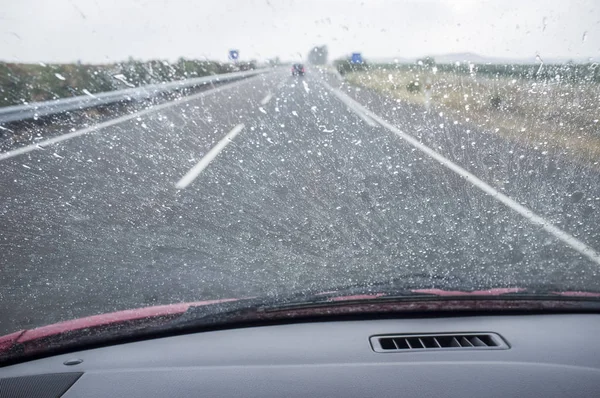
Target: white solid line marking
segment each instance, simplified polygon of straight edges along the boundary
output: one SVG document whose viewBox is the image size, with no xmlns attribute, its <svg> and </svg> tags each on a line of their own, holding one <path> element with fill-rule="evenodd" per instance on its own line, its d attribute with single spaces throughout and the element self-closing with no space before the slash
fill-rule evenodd
<svg viewBox="0 0 600 398">
<path fill-rule="evenodd" d="M 596 264 L 600 265 L 600 254 L 592 248 L 568 233 L 555 226 L 550 222 L 514 200 L 506 195 L 498 191 L 471 173 L 451 161 L 427 146 L 420 142 L 412 136 L 403 132 L 344 93 L 335 89 L 325 82 L 321 82 L 328 88 L 343 102 L 347 104 L 352 103 L 355 107 L 363 112 L 381 125 L 397 135 L 414 147 L 440 163 L 445 167 L 453 171 L 467 180 L 471 184 L 499 201 L 509 208 L 520 214 L 532 223 L 539 226 L 547 232 Z"/>
<path fill-rule="evenodd" d="M 0 153 L 0 161 L 4 160 L 39 149 L 46 149 L 43 147 L 54 144 L 103 129 L 139 117 L 167 108 L 185 103 L 220 91 L 238 86 L 242 84 L 260 77 L 260 75 L 246 79 L 243 79 L 239 81 L 212 89 L 187 97 L 155 106 L 147 109 L 106 121 L 90 127 L 79 130 L 23 147 L 11 151 Z"/>
<path fill-rule="evenodd" d="M 205 155 L 193 168 L 189 170 L 187 174 L 182 177 L 174 186 L 178 189 L 184 189 L 197 178 L 197 177 L 209 164 L 244 128 L 244 124 L 238 124 Z"/>
<path fill-rule="evenodd" d="M 260 102 L 261 105 L 265 105 L 271 100 L 272 96 L 273 95 L 269 92 Z"/>
<path fill-rule="evenodd" d="M 337 98 L 341 101 L 352 111 L 371 127 L 376 127 L 378 126 L 371 118 L 366 115 L 364 111 L 359 108 L 351 101 L 349 101 L 349 97 L 346 98 L 338 95 L 338 90 L 333 89 L 333 88 L 323 81 L 322 81 L 326 86 L 326 87 L 330 89 Z"/>
</svg>

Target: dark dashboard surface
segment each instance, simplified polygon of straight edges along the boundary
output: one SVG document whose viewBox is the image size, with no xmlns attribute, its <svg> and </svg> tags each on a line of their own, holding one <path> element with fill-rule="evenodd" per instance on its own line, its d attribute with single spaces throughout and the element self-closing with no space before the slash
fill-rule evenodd
<svg viewBox="0 0 600 398">
<path fill-rule="evenodd" d="M 515 315 L 321 322 L 243 328 L 183 335 L 118 345 L 51 357 L 0 368 L 0 378 L 4 381 L 23 376 L 58 374 L 77 374 L 63 397 L 96 397 L 117 396 L 140 397 L 162 396 L 181 397 L 273 397 L 344 396 L 401 397 L 468 396 L 502 397 L 513 396 L 546 397 L 600 396 L 600 315 L 590 314 L 556 314 L 552 315 Z M 447 333 L 496 333 L 507 342 L 507 349 L 485 349 L 412 350 L 375 352 L 370 341 L 371 336 L 394 334 L 442 334 Z M 79 365 L 65 366 L 64 362 L 73 359 L 84 360 Z M 0 396 L 8 396 L 5 389 Z"/>
</svg>

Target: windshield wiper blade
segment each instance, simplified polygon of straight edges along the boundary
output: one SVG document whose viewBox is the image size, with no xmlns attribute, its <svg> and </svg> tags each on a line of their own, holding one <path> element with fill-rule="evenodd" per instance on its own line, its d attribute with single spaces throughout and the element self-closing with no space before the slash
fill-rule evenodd
<svg viewBox="0 0 600 398">
<path fill-rule="evenodd" d="M 334 288 L 326 291 L 309 291 L 287 296 L 274 295 L 258 298 L 250 298 L 208 306 L 190 307 L 182 316 L 165 325 L 166 329 L 170 327 L 184 328 L 190 325 L 198 327 L 205 326 L 215 326 L 231 323 L 261 319 L 265 313 L 289 310 L 334 307 L 357 304 L 412 303 L 422 303 L 427 301 L 474 300 L 482 301 L 503 300 L 543 300 L 558 301 L 573 298 L 580 301 L 587 299 L 600 300 L 600 293 L 591 295 L 578 292 L 561 292 L 557 286 L 542 285 L 538 286 L 516 287 L 499 286 L 495 287 L 482 287 L 477 284 L 468 284 L 461 278 L 450 276 L 434 276 L 424 273 L 415 273 L 397 279 L 375 282 L 364 285 L 359 284 Z"/>
<path fill-rule="evenodd" d="M 600 299 L 591 300 L 581 299 L 569 299 L 556 295 L 528 295 L 521 293 L 508 293 L 500 295 L 476 295 L 481 292 L 474 292 L 474 295 L 443 296 L 434 294 L 413 294 L 405 296 L 385 295 L 367 298 L 361 297 L 354 299 L 350 296 L 345 296 L 322 297 L 314 301 L 295 301 L 263 303 L 252 301 L 243 301 L 223 306 L 220 312 L 206 311 L 199 307 L 190 309 L 181 317 L 158 329 L 171 333 L 183 330 L 209 330 L 232 326 L 238 327 L 242 324 L 255 324 L 259 322 L 288 321 L 298 319 L 319 317 L 362 316 L 377 314 L 403 314 L 433 312 L 445 312 L 452 313 L 468 311 L 484 312 L 493 311 L 587 311 L 598 312 L 600 308 Z M 338 297 L 343 297 L 345 300 L 337 300 Z"/>
<path fill-rule="evenodd" d="M 262 298 L 252 298 L 220 303 L 209 306 L 192 306 L 183 314 L 177 318 L 152 330 L 156 332 L 165 331 L 171 332 L 188 328 L 219 327 L 229 324 L 238 324 L 245 321 L 252 322 L 265 318 L 269 318 L 268 313 L 275 311 L 279 312 L 294 309 L 339 306 L 359 302 L 366 302 L 376 298 L 380 298 L 390 301 L 397 301 L 401 300 L 412 301 L 425 297 L 437 297 L 431 294 L 411 293 L 404 295 L 379 295 L 375 296 L 363 295 L 348 295 L 342 292 L 329 293 L 306 294 L 282 298 L 277 296 Z"/>
</svg>

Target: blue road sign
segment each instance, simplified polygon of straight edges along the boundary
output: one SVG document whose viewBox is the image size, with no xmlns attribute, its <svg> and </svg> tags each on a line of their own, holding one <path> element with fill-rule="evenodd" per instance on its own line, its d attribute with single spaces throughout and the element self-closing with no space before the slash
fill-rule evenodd
<svg viewBox="0 0 600 398">
<path fill-rule="evenodd" d="M 362 64 L 363 62 L 362 56 L 361 53 L 352 53 L 351 59 L 351 63 L 358 63 Z"/>
<path fill-rule="evenodd" d="M 239 51 L 237 50 L 230 50 L 229 53 L 229 59 L 233 60 L 237 60 L 239 57 Z"/>
</svg>

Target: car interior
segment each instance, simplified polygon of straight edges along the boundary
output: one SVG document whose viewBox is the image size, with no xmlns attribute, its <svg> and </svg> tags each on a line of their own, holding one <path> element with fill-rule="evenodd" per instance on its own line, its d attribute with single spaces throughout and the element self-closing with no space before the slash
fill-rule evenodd
<svg viewBox="0 0 600 398">
<path fill-rule="evenodd" d="M 159 396 L 182 397 L 313 397 L 317 396 L 330 397 L 504 397 L 515 396 L 540 397 L 592 397 L 600 394 L 600 346 L 593 343 L 600 334 L 600 316 L 592 313 L 492 313 L 487 314 L 449 313 L 361 318 L 307 319 L 275 324 L 241 325 L 220 330 L 196 332 L 99 347 L 42 358 L 0 368 L 0 397 L 144 397 Z"/>
</svg>

